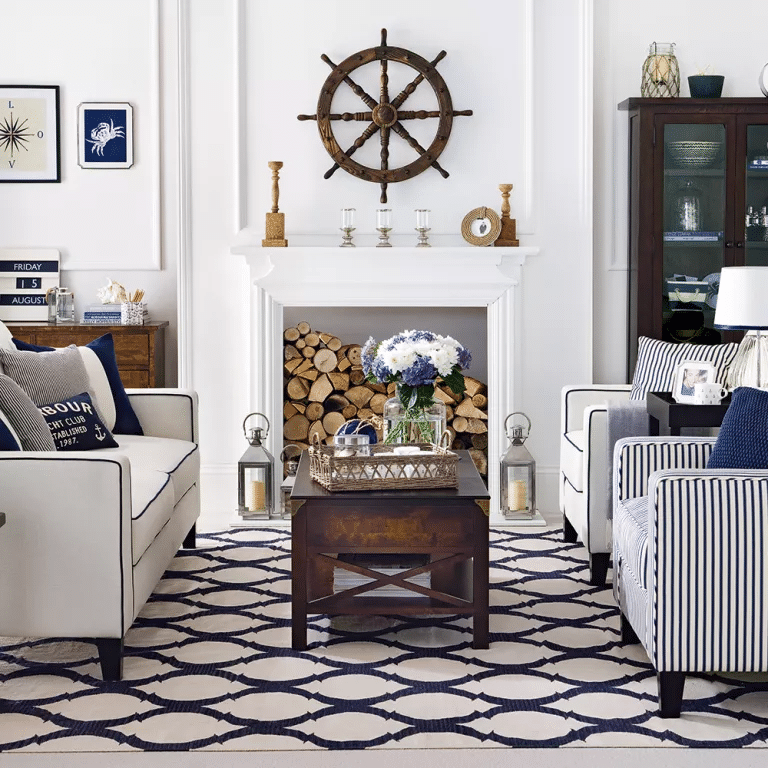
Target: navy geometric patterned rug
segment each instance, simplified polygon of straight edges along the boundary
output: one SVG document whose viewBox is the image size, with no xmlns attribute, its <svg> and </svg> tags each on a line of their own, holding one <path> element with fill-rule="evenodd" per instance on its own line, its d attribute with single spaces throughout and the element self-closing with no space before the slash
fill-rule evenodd
<svg viewBox="0 0 768 768">
<path fill-rule="evenodd" d="M 584 548 L 563 543 L 561 529 L 491 530 L 490 649 L 472 650 L 470 619 L 446 617 L 310 617 L 308 650 L 290 649 L 290 532 L 264 528 L 198 536 L 199 550 L 178 556 L 127 636 L 123 682 L 102 683 L 95 647 L 85 642 L 5 639 L 0 647 L 0 751 L 68 752 L 158 750 L 255 750 L 507 747 L 764 747 L 768 739 L 768 675 L 688 676 L 681 719 L 664 721 L 656 715 L 656 678 L 641 645 L 620 646 L 618 613 L 610 589 L 590 587 Z"/>
</svg>

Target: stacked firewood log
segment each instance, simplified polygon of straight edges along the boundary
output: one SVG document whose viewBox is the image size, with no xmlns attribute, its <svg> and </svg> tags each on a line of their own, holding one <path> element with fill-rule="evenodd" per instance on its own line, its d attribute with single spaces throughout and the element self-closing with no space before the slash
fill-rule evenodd
<svg viewBox="0 0 768 768">
<path fill-rule="evenodd" d="M 338 428 L 348 420 L 381 417 L 386 400 L 395 394 L 395 385 L 367 382 L 362 368 L 361 347 L 357 344 L 345 344 L 335 335 L 313 330 L 306 321 L 284 330 L 284 441 L 305 448 L 318 437 L 320 441 L 331 444 Z M 436 386 L 436 396 L 446 404 L 447 422 L 453 449 L 468 449 L 481 475 L 487 475 L 487 389 L 485 383 L 465 375 L 466 391 L 458 396 L 439 380 Z"/>
</svg>

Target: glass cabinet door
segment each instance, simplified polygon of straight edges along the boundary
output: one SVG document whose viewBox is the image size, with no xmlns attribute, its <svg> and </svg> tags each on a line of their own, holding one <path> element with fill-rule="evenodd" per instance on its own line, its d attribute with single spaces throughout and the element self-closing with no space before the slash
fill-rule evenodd
<svg viewBox="0 0 768 768">
<path fill-rule="evenodd" d="M 724 266 L 726 218 L 726 128 L 725 124 L 699 123 L 664 123 L 663 128 L 664 154 L 663 214 L 662 303 L 662 338 L 669 341 L 705 343 L 718 343 L 722 335 L 713 326 L 720 270 Z M 764 185 L 768 196 L 768 163 Z"/>
<path fill-rule="evenodd" d="M 768 266 L 768 125 L 759 125 L 751 124 L 746 127 L 747 146 L 745 176 L 745 191 L 746 209 L 744 213 L 744 233 L 745 264 L 751 266 Z"/>
</svg>

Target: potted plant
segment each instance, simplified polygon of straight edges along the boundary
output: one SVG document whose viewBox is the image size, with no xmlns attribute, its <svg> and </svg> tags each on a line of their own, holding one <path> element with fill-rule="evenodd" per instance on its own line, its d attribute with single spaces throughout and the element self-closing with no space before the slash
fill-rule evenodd
<svg viewBox="0 0 768 768">
<path fill-rule="evenodd" d="M 719 98 L 721 95 L 725 76 L 708 74 L 709 66 L 704 69 L 700 69 L 696 75 L 689 76 L 688 79 L 690 94 L 692 98 Z"/>
</svg>

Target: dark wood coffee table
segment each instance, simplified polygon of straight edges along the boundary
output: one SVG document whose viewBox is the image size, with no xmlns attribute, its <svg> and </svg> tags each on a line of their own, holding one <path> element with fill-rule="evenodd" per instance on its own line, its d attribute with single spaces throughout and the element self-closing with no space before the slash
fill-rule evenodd
<svg viewBox="0 0 768 768">
<path fill-rule="evenodd" d="M 488 582 L 489 578 L 488 528 L 489 494 L 467 451 L 459 451 L 458 488 L 345 492 L 329 492 L 309 477 L 309 458 L 306 450 L 301 458 L 291 498 L 292 518 L 292 648 L 307 648 L 307 614 L 348 615 L 468 615 L 473 617 L 473 648 L 489 648 Z M 377 572 L 376 555 L 427 556 L 424 563 L 394 575 Z M 339 568 L 374 579 L 375 581 L 333 593 L 333 568 Z M 407 596 L 379 596 L 367 594 L 372 588 L 391 584 L 409 592 Z M 425 572 L 430 572 L 430 587 L 420 586 L 404 579 Z M 349 554 L 361 557 L 341 559 Z"/>
</svg>

